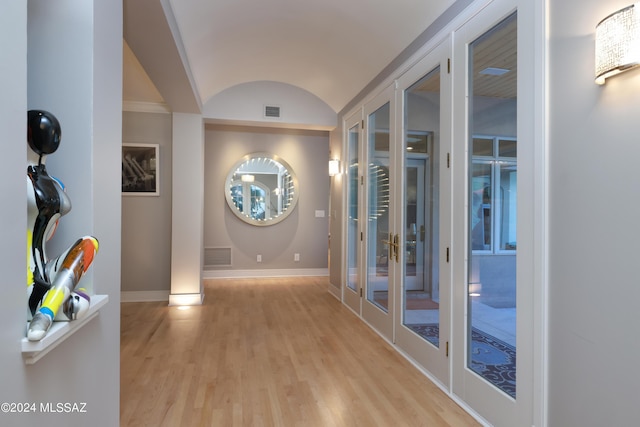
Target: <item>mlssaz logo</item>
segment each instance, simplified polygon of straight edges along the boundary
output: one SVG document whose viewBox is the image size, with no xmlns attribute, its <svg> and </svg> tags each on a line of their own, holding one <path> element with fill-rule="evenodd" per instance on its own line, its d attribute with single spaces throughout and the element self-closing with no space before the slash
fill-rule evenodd
<svg viewBox="0 0 640 427">
<path fill-rule="evenodd" d="M 45 403 L 40 403 L 40 412 L 51 413 L 86 413 L 86 403 L 84 402 L 73 403 L 69 402 L 47 402 Z"/>
</svg>

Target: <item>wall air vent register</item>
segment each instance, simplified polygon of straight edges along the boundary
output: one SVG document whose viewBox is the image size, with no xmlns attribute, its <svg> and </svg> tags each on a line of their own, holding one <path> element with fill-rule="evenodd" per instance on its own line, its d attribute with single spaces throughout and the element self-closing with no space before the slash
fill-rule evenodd
<svg viewBox="0 0 640 427">
<path fill-rule="evenodd" d="M 264 108 L 264 117 L 267 118 L 280 118 L 281 116 L 281 110 L 280 106 L 270 105 L 266 105 Z"/>
<path fill-rule="evenodd" d="M 204 250 L 204 269 L 207 270 L 213 269 L 221 267 L 232 267 L 232 253 L 230 247 L 205 247 Z"/>
</svg>

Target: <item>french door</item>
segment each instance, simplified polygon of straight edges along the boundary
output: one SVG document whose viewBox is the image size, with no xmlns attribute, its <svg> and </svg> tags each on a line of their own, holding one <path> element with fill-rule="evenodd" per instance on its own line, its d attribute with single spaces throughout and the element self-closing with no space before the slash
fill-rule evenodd
<svg viewBox="0 0 640 427">
<path fill-rule="evenodd" d="M 531 131 L 535 116 L 532 66 L 526 67 L 533 48 L 522 49 L 533 37 L 521 28 L 532 22 L 531 4 L 508 0 L 494 0 L 455 32 L 453 48 L 453 129 L 453 232 L 452 246 L 453 276 L 452 333 L 454 350 L 452 354 L 452 392 L 494 426 L 533 425 L 533 312 L 534 288 L 532 263 L 536 261 L 532 250 L 536 238 L 531 214 L 539 209 L 533 202 L 535 146 Z"/>
<path fill-rule="evenodd" d="M 448 38 L 398 79 L 398 120 L 401 124 L 397 147 L 401 193 L 397 218 L 397 227 L 401 232 L 400 242 L 401 248 L 400 267 L 397 273 L 396 300 L 396 344 L 428 371 L 445 387 L 449 385 L 450 372 L 448 354 L 450 341 L 451 265 L 448 254 L 451 243 L 451 174 L 448 162 L 451 150 L 450 75 L 447 71 L 447 63 L 450 44 Z"/>
<path fill-rule="evenodd" d="M 394 341 L 394 328 L 393 324 L 395 277 L 399 267 L 399 238 L 396 225 L 398 198 L 396 183 L 397 178 L 395 149 L 395 108 L 394 89 L 390 86 L 364 106 L 365 135 L 361 181 L 364 185 L 363 194 L 364 198 L 362 220 L 365 263 L 366 269 L 364 277 L 364 297 L 362 301 L 362 317 L 383 336 L 390 341 Z"/>
<path fill-rule="evenodd" d="M 498 426 L 536 425 L 542 418 L 543 378 L 534 377 L 534 366 L 542 371 L 544 327 L 539 325 L 544 300 L 536 286 L 544 259 L 541 246 L 544 212 L 534 201 L 544 201 L 544 148 L 534 142 L 535 123 L 541 124 L 543 97 L 530 82 L 542 82 L 541 69 L 534 69 L 536 35 L 544 32 L 534 28 L 534 5 L 524 0 L 487 0 L 477 3 L 434 47 L 395 77 L 395 82 L 371 98 L 344 123 L 349 174 L 345 184 L 348 214 L 347 237 L 347 271 L 343 298 L 364 320 L 422 368 L 449 393 L 490 424 Z"/>
<path fill-rule="evenodd" d="M 364 287 L 362 280 L 365 271 L 362 262 L 363 233 L 361 217 L 362 193 L 361 187 L 362 153 L 362 111 L 359 110 L 346 120 L 345 124 L 347 129 L 346 138 L 346 177 L 345 196 L 347 210 L 346 215 L 347 220 L 345 245 L 346 261 L 346 279 L 343 286 L 342 295 L 344 303 L 360 316 L 361 312 L 361 299 Z"/>
</svg>

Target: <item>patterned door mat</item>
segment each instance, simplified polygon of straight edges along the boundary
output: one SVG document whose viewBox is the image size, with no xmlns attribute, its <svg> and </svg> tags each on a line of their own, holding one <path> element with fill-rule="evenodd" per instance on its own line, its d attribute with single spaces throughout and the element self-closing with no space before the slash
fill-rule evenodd
<svg viewBox="0 0 640 427">
<path fill-rule="evenodd" d="M 476 328 L 472 328 L 471 362 L 469 367 L 480 376 L 510 396 L 515 398 L 516 392 L 516 348 Z M 434 345 L 439 347 L 439 326 L 436 324 L 415 324 L 406 326 Z"/>
</svg>

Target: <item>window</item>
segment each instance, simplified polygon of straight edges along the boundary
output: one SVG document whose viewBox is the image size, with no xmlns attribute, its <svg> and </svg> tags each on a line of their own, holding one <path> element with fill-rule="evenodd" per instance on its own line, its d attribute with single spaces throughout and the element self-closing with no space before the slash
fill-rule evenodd
<svg viewBox="0 0 640 427">
<path fill-rule="evenodd" d="M 490 253 L 498 253 L 515 251 L 517 246 L 516 239 L 517 174 L 517 141 L 513 138 L 484 136 L 474 136 L 472 148 L 471 211 L 471 245 L 473 251 L 482 251 Z"/>
</svg>

